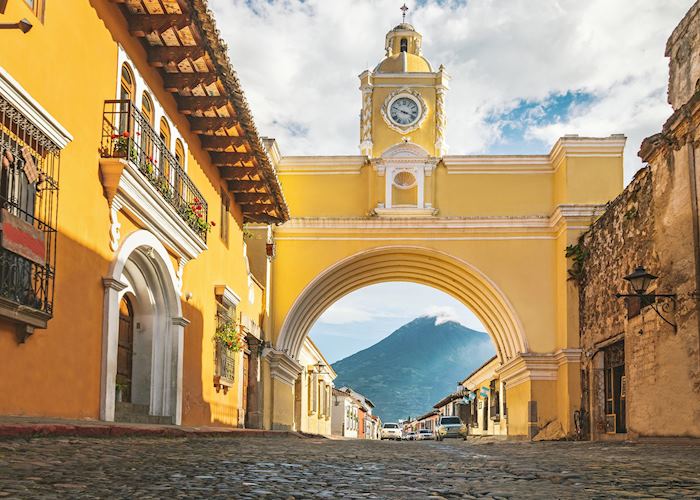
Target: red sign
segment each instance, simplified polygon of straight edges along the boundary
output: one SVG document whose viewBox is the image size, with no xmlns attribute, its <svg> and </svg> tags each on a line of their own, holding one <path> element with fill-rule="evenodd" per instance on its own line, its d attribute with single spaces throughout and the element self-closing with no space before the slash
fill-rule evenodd
<svg viewBox="0 0 700 500">
<path fill-rule="evenodd" d="M 45 237 L 44 233 L 36 228 L 31 224 L 3 209 L 0 213 L 0 246 L 5 249 L 43 266 L 46 262 L 45 257 L 46 256 Z"/>
</svg>

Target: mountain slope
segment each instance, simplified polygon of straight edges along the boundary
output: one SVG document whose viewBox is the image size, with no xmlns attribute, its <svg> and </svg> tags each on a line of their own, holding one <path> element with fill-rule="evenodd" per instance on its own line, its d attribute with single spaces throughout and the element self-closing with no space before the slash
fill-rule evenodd
<svg viewBox="0 0 700 500">
<path fill-rule="evenodd" d="M 374 411 L 386 422 L 421 414 L 429 410 L 438 400 L 457 389 L 457 382 L 461 380 L 494 354 L 494 348 L 488 334 L 469 329 L 458 323 L 450 321 L 438 324 L 435 317 L 422 316 L 403 326 L 381 341 L 332 365 L 338 376 L 334 382 L 336 387 L 348 386 L 368 397 L 376 406 Z"/>
</svg>

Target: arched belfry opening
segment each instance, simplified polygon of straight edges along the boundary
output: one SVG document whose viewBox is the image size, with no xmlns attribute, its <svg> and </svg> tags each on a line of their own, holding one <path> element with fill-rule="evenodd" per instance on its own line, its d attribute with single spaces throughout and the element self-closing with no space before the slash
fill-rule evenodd
<svg viewBox="0 0 700 500">
<path fill-rule="evenodd" d="M 402 38 L 400 41 L 400 52 L 407 52 L 408 50 L 408 41 L 406 38 Z"/>
</svg>

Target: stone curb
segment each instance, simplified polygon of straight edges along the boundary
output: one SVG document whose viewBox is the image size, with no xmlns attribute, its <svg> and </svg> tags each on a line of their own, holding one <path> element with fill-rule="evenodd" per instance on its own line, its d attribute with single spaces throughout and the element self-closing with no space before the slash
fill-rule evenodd
<svg viewBox="0 0 700 500">
<path fill-rule="evenodd" d="M 18 424 L 6 423 L 0 425 L 0 439 L 67 436 L 78 437 L 100 437 L 104 438 L 145 436 L 169 438 L 190 437 L 270 438 L 279 438 L 294 437 L 305 440 L 309 437 L 292 431 L 274 431 L 253 429 L 199 428 L 147 425 L 129 425 L 119 424 L 111 425 L 44 423 Z"/>
</svg>

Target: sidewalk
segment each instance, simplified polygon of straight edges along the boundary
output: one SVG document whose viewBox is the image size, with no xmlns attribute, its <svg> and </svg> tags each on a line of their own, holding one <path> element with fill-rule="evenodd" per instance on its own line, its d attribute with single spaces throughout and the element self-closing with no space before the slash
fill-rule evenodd
<svg viewBox="0 0 700 500">
<path fill-rule="evenodd" d="M 215 426 L 197 427 L 109 422 L 90 420 L 74 420 L 36 417 L 19 417 L 1 416 L 0 421 L 0 439 L 24 438 L 56 436 L 93 437 L 117 437 L 140 436 L 166 437 L 170 438 L 179 437 L 230 437 L 234 438 L 247 437 L 263 438 L 276 437 L 295 437 L 303 440 L 308 437 L 293 431 L 277 431 L 220 427 Z"/>
</svg>

